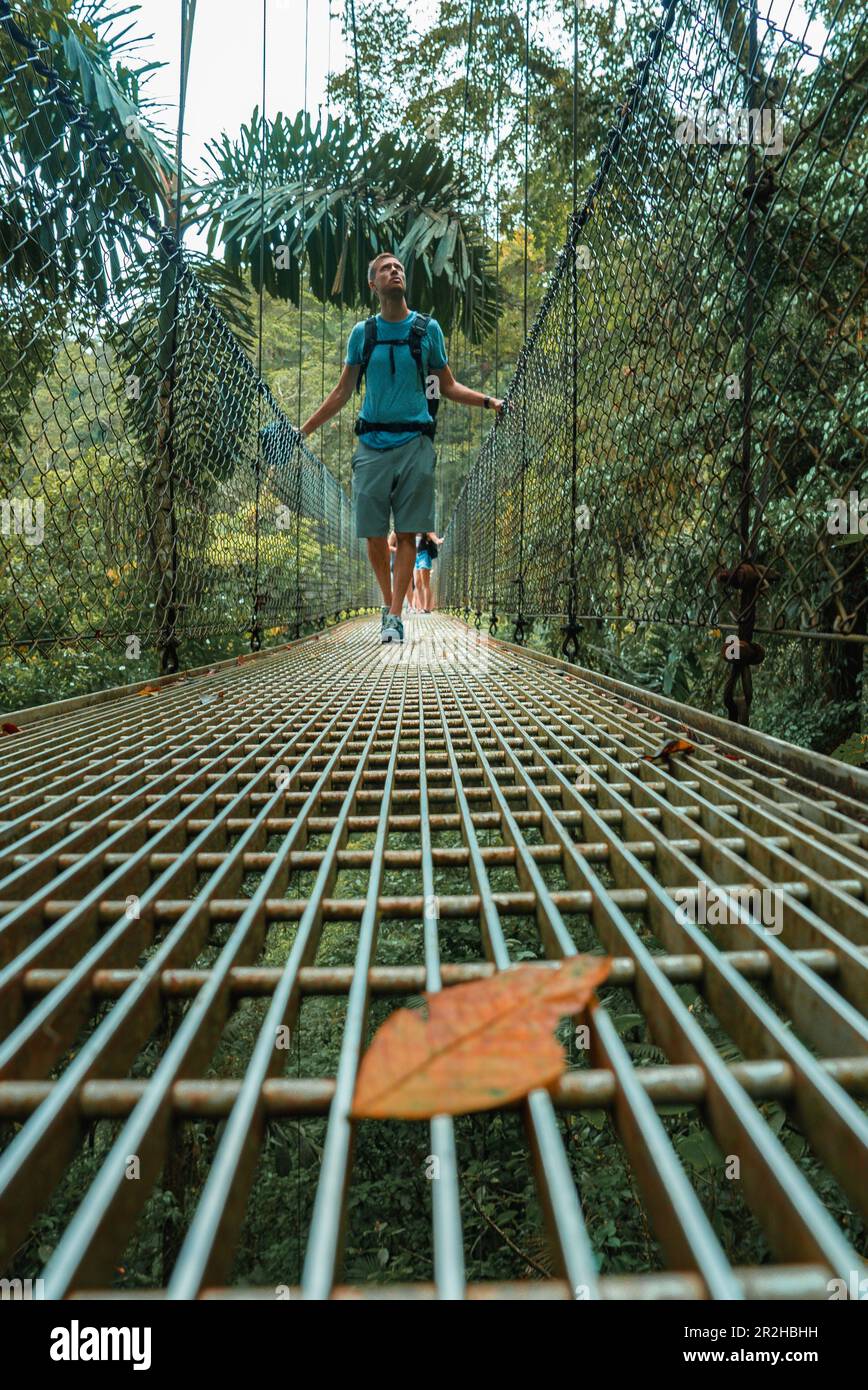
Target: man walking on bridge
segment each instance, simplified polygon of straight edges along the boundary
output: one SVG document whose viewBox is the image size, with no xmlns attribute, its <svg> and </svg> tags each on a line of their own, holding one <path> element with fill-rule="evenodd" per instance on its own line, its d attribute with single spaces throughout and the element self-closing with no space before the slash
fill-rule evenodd
<svg viewBox="0 0 868 1390">
<path fill-rule="evenodd" d="M 461 404 L 503 411 L 503 401 L 473 390 L 456 381 L 449 368 L 442 329 L 433 317 L 409 310 L 405 296 L 406 281 L 403 264 L 391 253 L 380 253 L 369 263 L 368 283 L 379 299 L 380 313 L 354 326 L 349 338 L 345 364 L 338 384 L 300 429 L 305 438 L 340 411 L 365 378 L 367 391 L 355 429 L 360 438 L 352 459 L 352 494 L 357 537 L 367 539 L 368 554 L 384 598 L 381 620 L 381 642 L 402 642 L 404 634 L 400 614 L 415 562 L 415 534 L 435 530 L 434 437 L 436 410 L 441 396 Z M 398 541 L 392 577 L 389 565 L 390 511 Z"/>
</svg>

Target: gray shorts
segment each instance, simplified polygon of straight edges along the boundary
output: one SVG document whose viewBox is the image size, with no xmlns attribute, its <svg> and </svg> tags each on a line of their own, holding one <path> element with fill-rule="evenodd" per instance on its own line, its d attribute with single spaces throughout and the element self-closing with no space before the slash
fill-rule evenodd
<svg viewBox="0 0 868 1390">
<path fill-rule="evenodd" d="M 352 497 L 357 537 L 386 537 L 391 529 L 390 513 L 394 514 L 394 529 L 399 532 L 433 531 L 435 524 L 435 493 L 434 480 L 436 457 L 433 441 L 420 433 L 409 443 L 385 450 L 372 449 L 360 439 L 352 457 Z"/>
</svg>

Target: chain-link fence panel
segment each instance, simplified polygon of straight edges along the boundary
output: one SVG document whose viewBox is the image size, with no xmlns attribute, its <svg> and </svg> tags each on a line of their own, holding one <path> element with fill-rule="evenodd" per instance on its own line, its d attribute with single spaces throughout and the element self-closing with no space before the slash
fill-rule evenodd
<svg viewBox="0 0 868 1390">
<path fill-rule="evenodd" d="M 0 7 L 0 493 L 0 644 L 7 653 L 48 659 L 58 648 L 118 653 L 129 662 L 127 680 L 147 667 L 130 664 L 150 656 L 150 670 L 174 671 L 205 639 L 238 638 L 255 649 L 377 601 L 361 545 L 352 535 L 349 499 L 280 408 L 198 273 L 196 253 L 186 254 L 159 215 L 161 205 L 134 185 L 119 154 L 144 142 L 142 127 L 132 115 L 117 148 L 110 147 L 71 88 L 57 76 L 50 47 L 23 29 L 19 12 Z M 239 323 L 248 291 L 237 282 Z"/>
<path fill-rule="evenodd" d="M 738 0 L 718 5 L 668 1 L 606 140 L 595 181 L 570 221 L 569 234 L 508 391 L 506 412 L 488 437 L 450 521 L 441 568 L 441 602 L 509 625 L 520 642 L 533 618 L 562 619 L 565 654 L 575 656 L 579 633 L 663 624 L 718 631 L 729 667 L 726 701 L 733 717 L 747 718 L 751 670 L 764 656 L 754 632 L 865 645 L 868 608 L 865 537 L 868 527 L 866 344 L 866 74 L 864 10 L 816 5 L 781 22 Z"/>
</svg>

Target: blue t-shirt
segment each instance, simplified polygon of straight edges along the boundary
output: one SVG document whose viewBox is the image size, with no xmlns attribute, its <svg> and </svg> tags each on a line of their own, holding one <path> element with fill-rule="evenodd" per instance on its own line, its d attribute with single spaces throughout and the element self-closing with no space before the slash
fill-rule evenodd
<svg viewBox="0 0 868 1390">
<path fill-rule="evenodd" d="M 397 322 L 385 321 L 379 313 L 376 317 L 378 341 L 372 352 L 365 375 L 365 396 L 360 415 L 363 420 L 386 423 L 419 421 L 423 425 L 430 420 L 426 394 L 421 383 L 416 363 L 408 346 L 390 348 L 388 343 L 407 340 L 410 327 L 416 317 L 416 311 L 410 311 L 406 319 Z M 432 370 L 444 367 L 448 363 L 443 332 L 435 319 L 431 318 L 422 341 L 422 356 L 426 377 Z M 362 443 L 375 449 L 389 449 L 409 442 L 417 437 L 416 432 L 394 433 L 372 431 L 359 436 Z M 359 322 L 352 330 L 347 345 L 346 364 L 351 365 L 361 364 L 364 341 L 364 322 Z"/>
</svg>

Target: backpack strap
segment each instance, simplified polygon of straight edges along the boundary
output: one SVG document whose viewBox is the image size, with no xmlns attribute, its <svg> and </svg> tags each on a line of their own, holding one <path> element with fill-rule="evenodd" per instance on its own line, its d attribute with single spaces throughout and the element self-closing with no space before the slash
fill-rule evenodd
<svg viewBox="0 0 868 1390">
<path fill-rule="evenodd" d="M 418 367 L 422 388 L 425 392 L 428 410 L 432 420 L 436 420 L 439 403 L 439 396 L 427 397 L 427 378 L 422 356 L 422 344 L 432 316 L 428 314 L 418 314 L 411 327 L 409 335 L 410 348 Z"/>
<path fill-rule="evenodd" d="M 356 393 L 360 392 L 361 387 L 374 347 L 378 341 L 377 337 L 376 316 L 372 315 L 364 323 L 364 339 L 360 367 L 356 387 Z"/>
<path fill-rule="evenodd" d="M 411 352 L 417 365 L 423 390 L 426 384 L 425 371 L 422 354 L 422 344 L 431 318 L 429 314 L 417 314 L 409 331 L 409 344 Z"/>
</svg>

